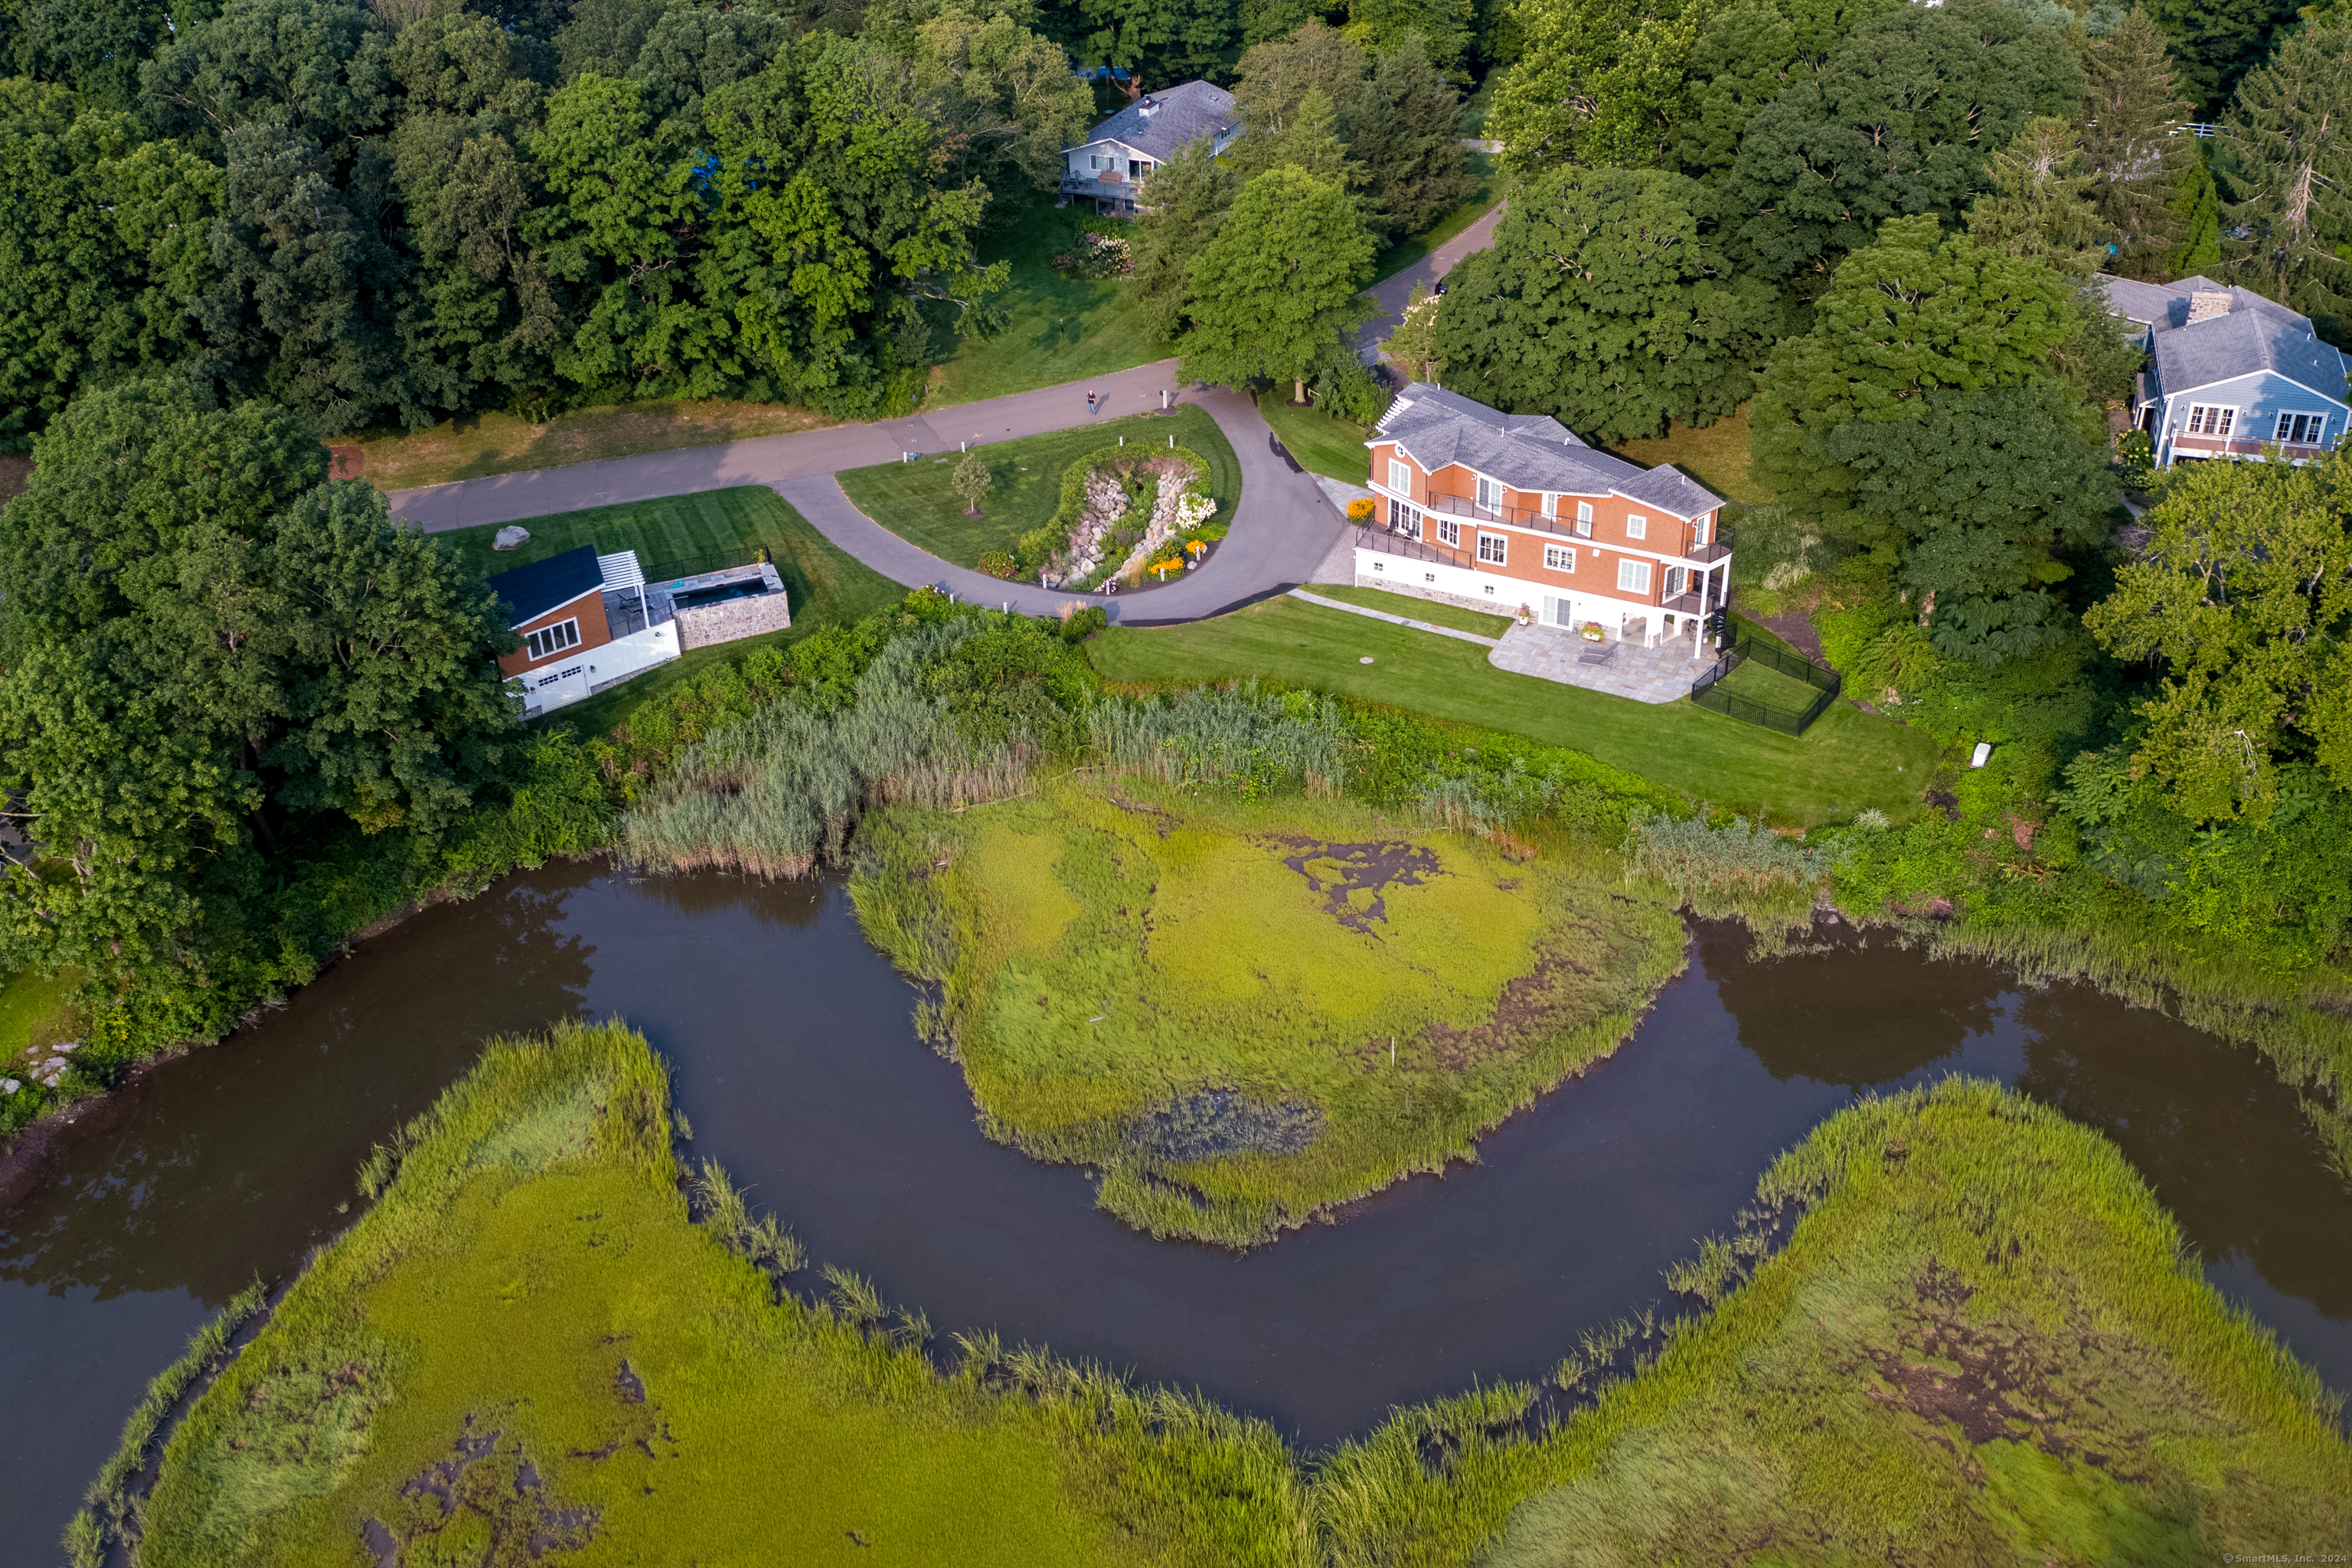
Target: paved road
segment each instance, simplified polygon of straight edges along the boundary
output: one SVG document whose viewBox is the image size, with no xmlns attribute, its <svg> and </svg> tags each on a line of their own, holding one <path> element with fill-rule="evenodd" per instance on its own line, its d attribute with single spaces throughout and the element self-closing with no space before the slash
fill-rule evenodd
<svg viewBox="0 0 2352 1568">
<path fill-rule="evenodd" d="M 1416 285 L 1433 285 L 1468 255 L 1490 247 L 1495 228 L 1507 205 L 1500 203 L 1453 239 L 1444 243 L 1420 261 L 1376 285 L 1369 291 L 1384 313 L 1358 329 L 1356 339 L 1362 361 L 1368 364 L 1379 363 L 1381 347 L 1396 325 Z"/>
<path fill-rule="evenodd" d="M 1309 580 L 1347 529 L 1344 518 L 1312 480 L 1271 454 L 1266 426 L 1245 396 L 1225 390 L 1191 391 L 1176 385 L 1177 362 L 1166 361 L 1097 380 L 948 407 L 911 417 L 488 478 L 391 493 L 391 510 L 433 531 L 516 521 L 563 511 L 750 484 L 769 484 L 835 544 L 897 583 L 943 587 L 965 600 L 1052 615 L 1065 603 L 1102 604 L 1124 625 L 1157 625 L 1201 618 L 1281 593 Z M 1122 595 L 1074 595 L 1003 582 L 931 556 L 874 521 L 852 505 L 832 476 L 837 469 L 894 460 L 906 451 L 932 455 L 955 451 L 960 441 L 1003 440 L 1085 424 L 1087 391 L 1101 394 L 1096 418 L 1157 410 L 1164 399 L 1197 403 L 1215 419 L 1239 459 L 1243 493 L 1227 538 L 1201 567 L 1164 587 Z"/>
</svg>

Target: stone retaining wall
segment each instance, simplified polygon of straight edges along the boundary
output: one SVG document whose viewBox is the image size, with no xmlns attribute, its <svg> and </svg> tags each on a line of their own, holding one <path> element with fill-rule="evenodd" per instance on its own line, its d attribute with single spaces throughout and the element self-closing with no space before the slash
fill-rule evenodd
<svg viewBox="0 0 2352 1568">
<path fill-rule="evenodd" d="M 772 563 L 761 563 L 756 569 L 768 589 L 762 594 L 677 612 L 675 618 L 681 652 L 788 628 L 791 624 L 788 596 Z M 694 580 L 698 584 L 738 574 L 713 574 Z"/>
</svg>

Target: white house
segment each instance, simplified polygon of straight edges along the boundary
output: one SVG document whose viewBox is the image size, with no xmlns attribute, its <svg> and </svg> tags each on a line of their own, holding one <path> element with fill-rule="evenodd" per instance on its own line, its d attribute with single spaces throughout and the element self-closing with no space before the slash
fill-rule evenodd
<svg viewBox="0 0 2352 1568">
<path fill-rule="evenodd" d="M 1182 147 L 1203 137 L 1213 138 L 1213 153 L 1222 153 L 1240 132 L 1240 122 L 1232 95 L 1206 82 L 1196 80 L 1141 97 L 1094 128 L 1087 142 L 1066 150 L 1066 166 L 1059 189 L 1072 199 L 1094 199 L 1098 212 L 1131 214 L 1138 210 L 1137 186 L 1145 177 Z"/>
</svg>

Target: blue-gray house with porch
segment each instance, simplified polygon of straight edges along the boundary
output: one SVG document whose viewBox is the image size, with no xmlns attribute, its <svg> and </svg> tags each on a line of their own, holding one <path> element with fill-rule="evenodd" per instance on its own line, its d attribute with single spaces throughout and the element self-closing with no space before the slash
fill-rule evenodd
<svg viewBox="0 0 2352 1568">
<path fill-rule="evenodd" d="M 2306 460 L 2326 455 L 2343 439 L 2352 415 L 2346 356 L 2316 337 L 2309 319 L 2252 291 L 2196 276 L 2161 284 L 2100 277 L 2112 313 L 2141 327 L 2150 358 L 2131 395 L 2135 426 L 2150 434 L 2158 468 L 2187 458 L 2261 458 L 2268 447 L 2290 460 Z"/>
</svg>

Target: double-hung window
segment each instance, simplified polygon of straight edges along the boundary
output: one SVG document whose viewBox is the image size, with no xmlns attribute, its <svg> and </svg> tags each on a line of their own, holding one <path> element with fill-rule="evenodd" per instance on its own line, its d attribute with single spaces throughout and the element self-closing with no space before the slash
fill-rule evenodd
<svg viewBox="0 0 2352 1568">
<path fill-rule="evenodd" d="M 1117 169 L 1118 160 L 1114 155 L 1107 153 L 1093 153 L 1088 155 L 1090 169 L 1097 173 Z"/>
<path fill-rule="evenodd" d="M 1647 595 L 1651 589 L 1652 563 L 1646 561 L 1621 560 L 1618 566 L 1618 589 L 1622 592 Z"/>
<path fill-rule="evenodd" d="M 546 658 L 579 644 L 581 640 L 577 619 L 567 620 L 527 633 L 524 637 L 525 648 L 529 658 L 534 661 Z"/>
<path fill-rule="evenodd" d="M 1423 514 L 1420 509 L 1401 501 L 1391 500 L 1391 527 L 1392 531 L 1412 540 L 1421 540 Z"/>
<path fill-rule="evenodd" d="M 1629 513 L 1626 519 L 1625 527 L 1626 538 L 1633 540 L 1643 540 L 1646 536 L 1646 519 L 1643 515 Z"/>
<path fill-rule="evenodd" d="M 1448 546 L 1458 547 L 1460 543 L 1460 527 L 1458 522 L 1447 518 L 1440 517 L 1437 526 L 1438 536 L 1441 542 Z"/>
<path fill-rule="evenodd" d="M 1574 547 L 1547 543 L 1544 547 L 1544 563 L 1547 569 L 1565 573 L 1573 573 L 1575 569 L 1576 552 Z"/>
<path fill-rule="evenodd" d="M 2237 411 L 2234 407 L 2196 405 L 2189 409 L 2187 433 L 2195 436 L 2227 437 L 2231 434 Z"/>
<path fill-rule="evenodd" d="M 1476 557 L 1480 563 L 1499 565 L 1507 563 L 1507 535 L 1480 531 L 1477 536 Z"/>
<path fill-rule="evenodd" d="M 1498 482 L 1484 476 L 1478 476 L 1475 482 L 1475 503 L 1480 511 L 1491 515 L 1497 515 L 1502 505 L 1503 488 Z"/>
<path fill-rule="evenodd" d="M 1401 495 L 1410 496 L 1412 492 L 1412 471 L 1410 464 L 1396 458 L 1391 458 L 1387 464 L 1388 487 L 1391 491 Z"/>
<path fill-rule="evenodd" d="M 1593 511 L 1591 502 L 1581 501 L 1577 503 L 1575 517 L 1575 532 L 1581 537 L 1591 537 L 1593 531 Z"/>
<path fill-rule="evenodd" d="M 2273 439 L 2280 443 L 2302 445 L 2317 445 L 2322 443 L 2328 417 L 2325 414 L 2283 413 L 2278 414 Z"/>
</svg>

